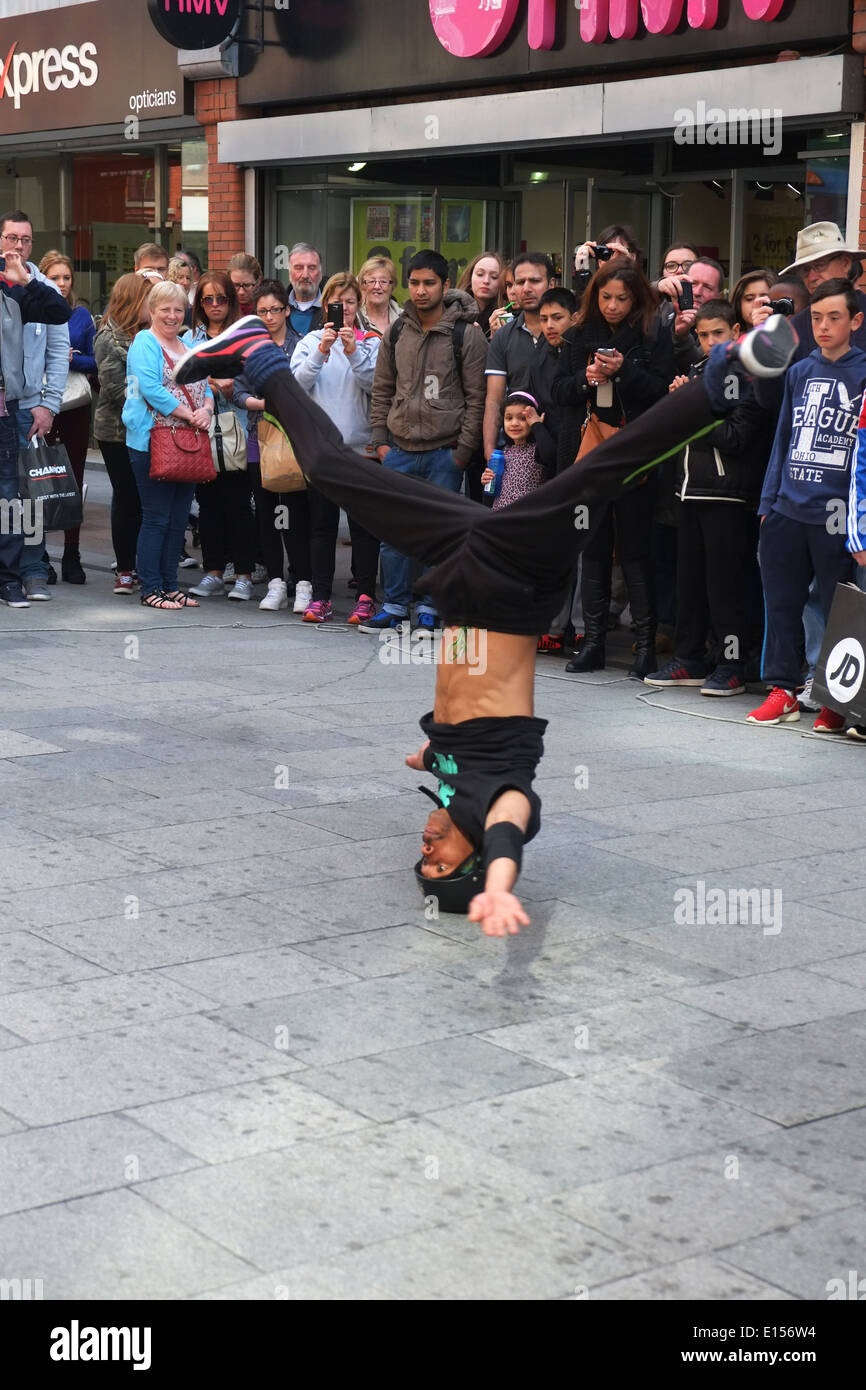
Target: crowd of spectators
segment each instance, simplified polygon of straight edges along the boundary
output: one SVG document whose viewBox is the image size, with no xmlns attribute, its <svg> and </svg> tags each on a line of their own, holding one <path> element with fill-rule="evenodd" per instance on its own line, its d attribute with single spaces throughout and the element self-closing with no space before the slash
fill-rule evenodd
<svg viewBox="0 0 866 1390">
<path fill-rule="evenodd" d="M 741 696 L 749 683 L 770 687 L 766 699 L 746 717 L 756 724 L 787 722 L 811 707 L 810 687 L 836 583 L 866 575 L 866 541 L 860 527 L 866 463 L 857 456 L 857 429 L 866 383 L 866 296 L 856 288 L 862 254 L 832 223 L 818 223 L 800 233 L 795 261 L 782 272 L 753 266 L 727 293 L 723 265 L 687 243 L 671 244 L 651 280 L 633 229 L 614 225 L 576 249 L 573 288 L 557 284 L 547 254 L 481 252 L 451 285 L 448 264 L 435 250 L 416 253 L 399 288 L 394 263 L 382 254 L 325 278 L 319 250 L 299 242 L 288 257 L 289 285 L 265 277 L 255 256 L 241 251 L 223 268 L 203 268 L 191 252 L 146 244 L 137 250 L 133 271 L 118 278 L 98 325 L 75 299 L 73 262 L 56 250 L 31 263 L 33 223 L 20 209 L 0 218 L 0 249 L 21 259 L 31 280 L 51 284 L 70 310 L 67 322 L 30 322 L 22 328 L 21 382 L 13 416 L 20 446 L 36 436 L 63 444 L 80 487 L 92 429 L 112 486 L 111 529 L 116 561 L 114 592 L 169 611 L 224 597 L 275 612 L 289 608 L 307 625 L 332 622 L 340 510 L 313 488 L 279 495 L 263 486 L 258 435 L 265 405 L 242 378 L 210 381 L 190 393 L 174 384 L 171 369 L 189 345 L 217 335 L 247 313 L 260 316 L 302 388 L 325 410 L 350 448 L 398 471 L 498 508 L 516 502 L 701 372 L 709 352 L 781 312 L 791 317 L 800 342 L 786 379 L 748 392 L 728 418 L 594 513 L 569 603 L 538 643 L 541 653 L 567 657 L 566 672 L 587 673 L 607 666 L 610 631 L 630 621 L 633 642 L 629 675 L 654 687 L 692 686 L 708 697 Z M 414 557 L 382 543 L 349 515 L 353 599 L 347 622 L 372 635 L 409 627 L 420 639 L 434 635 L 439 619 Z M 215 414 L 221 440 L 236 440 L 235 462 L 206 484 L 166 484 L 149 477 L 153 423 L 185 423 L 213 433 Z M 5 553 L 0 598 L 15 608 L 50 599 L 56 576 L 43 546 Z M 65 532 L 60 579 L 84 584 L 77 528 Z M 185 552 L 191 516 L 203 577 L 187 591 L 178 585 L 178 566 L 198 563 Z M 72 371 L 90 380 L 94 399 L 61 409 Z M 829 709 L 818 709 L 815 731 L 842 732 L 846 721 Z"/>
</svg>

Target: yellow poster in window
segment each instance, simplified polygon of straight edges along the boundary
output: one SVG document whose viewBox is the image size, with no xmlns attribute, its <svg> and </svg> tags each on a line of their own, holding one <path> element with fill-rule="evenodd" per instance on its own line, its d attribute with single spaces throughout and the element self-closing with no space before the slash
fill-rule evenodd
<svg viewBox="0 0 866 1390">
<path fill-rule="evenodd" d="M 397 273 L 395 296 L 401 304 L 408 300 L 408 263 L 420 249 L 433 249 L 433 202 L 431 198 L 403 197 L 391 200 L 382 198 L 352 199 L 351 241 L 353 268 L 356 274 L 366 259 L 376 255 L 386 256 L 394 262 Z M 442 199 L 440 207 L 439 249 L 449 263 L 449 281 L 453 287 L 467 264 L 484 249 L 485 205 L 483 200 L 455 199 Z"/>
</svg>

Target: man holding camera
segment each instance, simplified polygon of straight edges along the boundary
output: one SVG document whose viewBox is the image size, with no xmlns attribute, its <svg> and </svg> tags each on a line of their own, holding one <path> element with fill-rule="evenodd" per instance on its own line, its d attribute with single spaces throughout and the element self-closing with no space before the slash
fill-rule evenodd
<svg viewBox="0 0 866 1390">
<path fill-rule="evenodd" d="M 674 273 L 666 273 L 657 285 L 658 293 L 669 301 L 669 306 L 662 306 L 663 320 L 670 325 L 674 344 L 677 375 L 687 375 L 690 368 L 702 360 L 704 355 L 694 330 L 697 312 L 704 304 L 724 297 L 724 271 L 720 264 L 710 257 L 699 257 L 692 260 L 689 248 L 672 248 L 665 259 L 665 270 L 680 257 L 680 265 L 689 267 Z"/>
<path fill-rule="evenodd" d="M 866 257 L 866 251 L 847 245 L 839 226 L 828 222 L 820 222 L 806 227 L 797 234 L 796 260 L 781 272 L 781 277 L 792 274 L 802 278 L 810 298 L 819 287 L 830 279 L 841 278 L 858 280 L 860 272 L 860 258 Z M 792 324 L 798 336 L 799 341 L 792 364 L 809 356 L 817 348 L 812 327 L 811 309 L 809 305 L 792 318 Z M 851 335 L 851 346 L 866 352 L 866 295 L 855 287 L 855 293 L 864 321 Z M 758 326 L 777 310 L 773 303 L 757 303 L 753 313 L 753 324 Z M 781 399 L 781 383 L 774 383 L 774 390 L 762 393 L 765 398 Z"/>
</svg>

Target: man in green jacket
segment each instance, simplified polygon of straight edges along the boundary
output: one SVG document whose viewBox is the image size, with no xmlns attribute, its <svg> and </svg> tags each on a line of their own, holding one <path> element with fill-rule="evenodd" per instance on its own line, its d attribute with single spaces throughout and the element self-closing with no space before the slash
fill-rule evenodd
<svg viewBox="0 0 866 1390">
<path fill-rule="evenodd" d="M 464 473 L 481 440 L 485 393 L 486 340 L 476 321 L 478 307 L 470 295 L 449 288 L 448 263 L 435 251 L 420 251 L 408 263 L 409 306 L 386 331 L 378 356 L 372 394 L 372 442 L 385 468 L 418 477 L 453 492 L 460 492 Z M 395 628 L 402 629 L 410 611 L 412 587 L 412 558 L 383 542 L 381 552 L 385 599 L 381 610 L 359 630 L 374 633 Z M 438 624 L 438 613 L 431 596 L 425 595 L 418 604 L 412 631 L 432 636 Z"/>
</svg>

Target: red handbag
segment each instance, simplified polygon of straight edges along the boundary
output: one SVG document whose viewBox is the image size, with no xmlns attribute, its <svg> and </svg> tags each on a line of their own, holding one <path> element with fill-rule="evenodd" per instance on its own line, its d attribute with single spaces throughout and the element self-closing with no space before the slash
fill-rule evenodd
<svg viewBox="0 0 866 1390">
<path fill-rule="evenodd" d="M 150 480 L 177 483 L 206 483 L 214 480 L 217 474 L 213 460 L 209 432 L 187 425 L 176 425 L 167 422 L 154 424 L 150 438 Z M 181 387 L 192 410 L 196 408 L 191 396 L 185 387 Z"/>
</svg>

